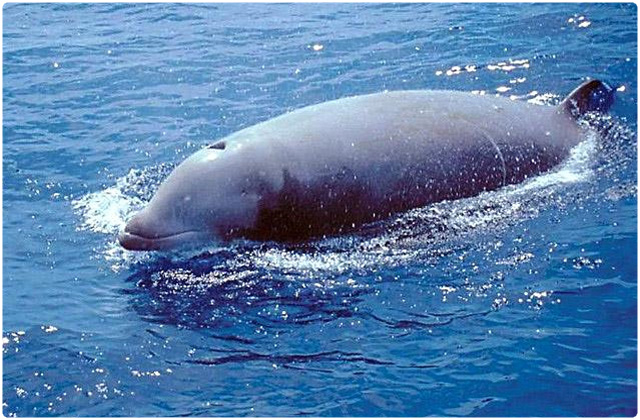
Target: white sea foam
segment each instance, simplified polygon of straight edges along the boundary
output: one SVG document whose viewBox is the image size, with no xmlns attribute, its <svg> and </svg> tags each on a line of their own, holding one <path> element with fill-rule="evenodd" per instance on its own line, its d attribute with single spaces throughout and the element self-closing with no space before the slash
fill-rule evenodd
<svg viewBox="0 0 640 420">
<path fill-rule="evenodd" d="M 90 193 L 72 202 L 72 205 L 76 212 L 82 215 L 83 221 L 78 227 L 79 230 L 88 230 L 98 233 L 111 234 L 116 233 L 125 226 L 127 218 L 137 210 L 143 207 L 144 203 L 138 198 L 125 195 L 122 190 L 124 178 L 118 180 L 116 185 L 101 191 Z"/>
<path fill-rule="evenodd" d="M 594 173 L 590 163 L 593 162 L 597 148 L 597 134 L 593 132 L 589 132 L 585 140 L 572 149 L 568 158 L 558 169 L 549 173 L 533 178 L 517 187 L 516 191 L 522 193 L 555 185 L 575 183 L 587 181 Z"/>
<path fill-rule="evenodd" d="M 127 193 L 133 183 L 138 177 L 143 176 L 140 172 L 132 170 L 129 174 L 118 179 L 114 185 L 103 190 L 87 194 L 71 202 L 74 211 L 79 216 L 81 221 L 77 227 L 78 230 L 84 230 L 106 235 L 107 240 L 104 246 L 98 252 L 99 257 L 112 264 L 110 269 L 117 271 L 126 267 L 131 263 L 141 261 L 148 257 L 143 254 L 136 254 L 125 250 L 119 246 L 117 239 L 118 232 L 123 229 L 128 219 L 145 205 L 144 201 L 138 197 Z"/>
</svg>

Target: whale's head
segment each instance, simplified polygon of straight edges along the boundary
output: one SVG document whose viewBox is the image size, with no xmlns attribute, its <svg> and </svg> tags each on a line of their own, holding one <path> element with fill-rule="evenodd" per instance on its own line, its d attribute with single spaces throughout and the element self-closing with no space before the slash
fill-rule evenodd
<svg viewBox="0 0 640 420">
<path fill-rule="evenodd" d="M 228 235 L 230 231 L 250 226 L 257 211 L 257 196 L 247 192 L 248 177 L 243 176 L 244 171 L 238 160 L 233 158 L 234 153 L 214 144 L 193 154 L 178 166 L 173 171 L 161 185 L 147 206 L 128 221 L 124 229 L 119 235 L 118 240 L 123 247 L 130 250 L 166 250 L 186 246 L 200 245 L 205 242 Z"/>
</svg>

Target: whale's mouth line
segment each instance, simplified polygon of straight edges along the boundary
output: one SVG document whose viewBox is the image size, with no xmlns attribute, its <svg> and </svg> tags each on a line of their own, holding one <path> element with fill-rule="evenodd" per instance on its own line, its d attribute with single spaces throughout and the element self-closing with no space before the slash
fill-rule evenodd
<svg viewBox="0 0 640 420">
<path fill-rule="evenodd" d="M 175 247 L 176 243 L 184 243 L 202 237 L 203 233 L 201 231 L 193 230 L 188 230 L 161 236 L 148 237 L 141 235 L 129 232 L 124 229 L 118 236 L 118 241 L 125 249 L 132 250 L 164 250 Z"/>
<path fill-rule="evenodd" d="M 187 230 L 160 236 L 154 236 L 150 237 L 142 235 L 135 233 L 129 232 L 125 230 L 124 232 L 128 234 L 142 239 L 149 240 L 162 240 L 189 233 L 198 233 L 198 231 L 196 230 Z"/>
</svg>

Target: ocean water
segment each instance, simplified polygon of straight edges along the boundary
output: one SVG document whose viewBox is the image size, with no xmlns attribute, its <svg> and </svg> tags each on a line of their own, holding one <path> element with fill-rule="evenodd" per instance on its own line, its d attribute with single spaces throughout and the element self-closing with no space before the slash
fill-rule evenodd
<svg viewBox="0 0 640 420">
<path fill-rule="evenodd" d="M 3 10 L 3 414 L 15 416 L 633 416 L 637 403 L 637 7 L 630 4 L 9 4 Z M 167 254 L 126 252 L 117 245 L 116 233 L 178 162 L 212 140 L 296 108 L 349 95 L 401 89 L 453 89 L 553 105 L 587 77 L 601 78 L 618 89 L 610 117 L 593 117 L 589 123 L 602 128 L 602 136 L 591 131 L 558 169 L 523 183 L 468 199 L 422 207 L 343 236 L 294 245 L 238 241 Z"/>
</svg>

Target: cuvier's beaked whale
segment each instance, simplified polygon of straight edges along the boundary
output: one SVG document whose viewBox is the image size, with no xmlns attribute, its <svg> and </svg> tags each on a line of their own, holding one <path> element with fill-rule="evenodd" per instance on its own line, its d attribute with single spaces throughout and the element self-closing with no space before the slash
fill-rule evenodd
<svg viewBox="0 0 640 420">
<path fill-rule="evenodd" d="M 174 169 L 145 208 L 134 216 L 119 235 L 121 246 L 133 250 L 163 250 L 190 243 L 237 237 L 266 240 L 297 240 L 339 233 L 398 212 L 435 202 L 471 196 L 506 185 L 520 182 L 529 177 L 547 171 L 567 157 L 569 150 L 584 138 L 584 129 L 576 120 L 588 111 L 607 112 L 613 101 L 613 89 L 596 79 L 583 83 L 557 107 L 544 106 L 493 96 L 451 91 L 396 91 L 349 97 L 306 107 L 239 131 L 198 151 Z"/>
</svg>

